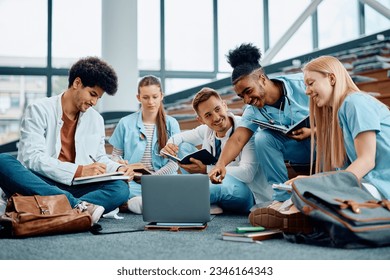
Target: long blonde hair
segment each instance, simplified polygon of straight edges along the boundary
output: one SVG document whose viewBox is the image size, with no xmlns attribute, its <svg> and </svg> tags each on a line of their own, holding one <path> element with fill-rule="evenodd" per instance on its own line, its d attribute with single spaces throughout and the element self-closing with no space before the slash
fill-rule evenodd
<svg viewBox="0 0 390 280">
<path fill-rule="evenodd" d="M 312 71 L 327 75 L 333 74 L 335 78 L 335 83 L 333 89 L 333 94 L 330 105 L 319 107 L 310 98 L 310 124 L 312 128 L 316 126 L 316 134 L 312 129 L 311 141 L 311 157 L 313 160 L 314 154 L 314 145 L 316 142 L 316 164 L 315 173 L 329 171 L 343 167 L 346 162 L 346 152 L 344 144 L 343 134 L 339 124 L 338 111 L 346 96 L 351 93 L 360 91 L 341 62 L 337 58 L 330 56 L 321 56 L 309 62 L 303 67 L 302 71 Z"/>
</svg>

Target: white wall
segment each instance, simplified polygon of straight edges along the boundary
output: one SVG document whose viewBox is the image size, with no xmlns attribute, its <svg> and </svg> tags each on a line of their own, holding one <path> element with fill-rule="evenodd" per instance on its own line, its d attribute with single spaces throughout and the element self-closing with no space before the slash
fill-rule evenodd
<svg viewBox="0 0 390 280">
<path fill-rule="evenodd" d="M 138 76 L 137 53 L 137 0 L 102 0 L 102 58 L 113 66 L 118 76 L 119 84 L 118 91 L 115 96 L 104 95 L 98 107 L 99 112 L 116 111 L 133 111 L 138 109 L 138 102 L 136 98 Z"/>
</svg>

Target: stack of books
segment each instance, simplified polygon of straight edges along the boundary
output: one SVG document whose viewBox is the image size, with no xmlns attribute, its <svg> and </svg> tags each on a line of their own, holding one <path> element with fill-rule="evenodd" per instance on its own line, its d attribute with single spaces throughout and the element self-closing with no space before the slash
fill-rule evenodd
<svg viewBox="0 0 390 280">
<path fill-rule="evenodd" d="M 280 238 L 283 236 L 281 230 L 264 230 L 260 231 L 236 232 L 238 231 L 227 231 L 222 233 L 222 240 L 231 241 L 248 242 L 255 243 L 259 243 L 259 241 L 275 238 Z"/>
</svg>

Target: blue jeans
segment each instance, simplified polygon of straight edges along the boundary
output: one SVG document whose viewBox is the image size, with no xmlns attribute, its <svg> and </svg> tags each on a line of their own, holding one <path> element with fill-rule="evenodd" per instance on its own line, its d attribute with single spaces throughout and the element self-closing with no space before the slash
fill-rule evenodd
<svg viewBox="0 0 390 280">
<path fill-rule="evenodd" d="M 0 177 L 1 187 L 7 196 L 9 197 L 16 193 L 23 195 L 54 195 L 65 194 L 69 201 L 71 206 L 74 207 L 79 203 L 83 201 L 103 206 L 106 213 L 110 212 L 127 201 L 129 195 L 129 191 L 127 183 L 119 180 L 101 183 L 94 183 L 76 186 L 70 186 L 63 184 L 57 182 L 41 175 L 33 172 L 23 166 L 19 161 L 9 154 L 0 154 Z"/>
<path fill-rule="evenodd" d="M 288 174 L 285 162 L 287 160 L 293 163 L 297 163 L 308 164 L 310 161 L 310 138 L 301 141 L 297 141 L 286 136 L 280 133 L 269 130 L 258 130 L 255 134 L 255 144 L 258 160 L 261 164 L 260 166 L 262 169 L 269 185 L 283 183 L 288 180 Z M 290 198 L 291 194 L 285 191 L 277 190 L 273 192 L 273 200 L 284 201 Z"/>
<path fill-rule="evenodd" d="M 220 184 L 210 184 L 210 204 L 216 204 L 221 207 L 224 211 L 247 214 L 255 203 L 254 197 L 250 189 L 246 184 L 241 181 L 230 175 L 226 175 L 222 183 Z"/>
<path fill-rule="evenodd" d="M 224 210 L 229 212 L 244 213 L 248 213 L 255 202 L 253 194 L 249 187 L 244 183 L 236 178 L 232 176 L 227 174 L 221 184 L 214 184 L 210 183 L 210 204 L 216 204 Z M 179 151 L 178 155 L 180 158 L 196 150 L 196 147 L 191 144 L 187 143 L 182 143 L 179 147 Z M 184 174 L 189 173 L 181 168 L 181 172 Z"/>
</svg>

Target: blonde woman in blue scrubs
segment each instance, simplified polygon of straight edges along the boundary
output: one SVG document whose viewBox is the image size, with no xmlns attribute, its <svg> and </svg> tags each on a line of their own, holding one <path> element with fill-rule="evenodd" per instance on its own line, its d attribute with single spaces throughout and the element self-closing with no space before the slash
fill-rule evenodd
<svg viewBox="0 0 390 280">
<path fill-rule="evenodd" d="M 361 180 L 369 192 L 379 199 L 383 198 L 390 199 L 390 163 L 388 159 L 390 155 L 390 113 L 388 107 L 370 95 L 359 90 L 340 61 L 333 56 L 322 56 L 311 61 L 303 68 L 306 92 L 310 97 L 310 113 L 311 123 L 315 122 L 317 130 L 316 139 L 317 148 L 316 173 L 334 170 L 338 168 L 352 172 Z M 314 133 L 311 138 L 314 139 Z"/>
<path fill-rule="evenodd" d="M 159 79 L 154 76 L 150 75 L 144 77 L 139 81 L 138 88 L 137 98 L 141 105 L 140 110 L 121 119 L 108 142 L 113 145 L 112 157 L 117 158 L 121 158 L 135 168 L 145 167 L 150 170 L 154 174 L 173 174 L 177 173 L 178 167 L 177 163 L 164 157 L 160 156 L 160 151 L 166 144 L 169 138 L 180 131 L 179 123 L 172 117 L 166 115 L 164 109 L 162 101 L 163 97 L 162 87 Z M 132 213 L 142 214 L 141 185 L 133 181 L 129 182 L 130 191 L 130 195 L 128 203 L 128 208 Z"/>
</svg>

